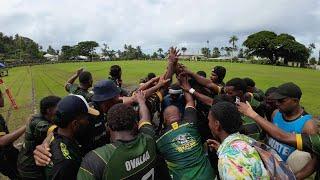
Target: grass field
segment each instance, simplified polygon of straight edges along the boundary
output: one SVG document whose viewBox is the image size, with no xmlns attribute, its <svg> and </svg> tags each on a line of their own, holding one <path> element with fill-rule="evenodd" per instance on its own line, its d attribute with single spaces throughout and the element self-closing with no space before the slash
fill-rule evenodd
<svg viewBox="0 0 320 180">
<path fill-rule="evenodd" d="M 7 97 L 5 108 L 2 108 L 0 112 L 5 118 L 11 131 L 23 124 L 29 115 L 38 109 L 38 104 L 42 97 L 49 95 L 56 95 L 63 96 L 67 94 L 64 90 L 63 86 L 66 81 L 78 68 L 83 67 L 92 73 L 95 81 L 108 78 L 108 70 L 111 65 L 118 64 L 122 67 L 122 74 L 124 86 L 133 86 L 137 84 L 141 78 L 145 77 L 149 72 L 153 72 L 159 75 L 163 73 L 166 65 L 165 62 L 155 61 L 147 62 L 149 61 L 113 61 L 111 62 L 73 63 L 45 65 L 40 65 L 28 67 L 18 67 L 9 70 L 9 76 L 3 78 L 7 86 L 11 89 L 19 107 L 19 110 L 11 110 Z M 315 115 L 320 115 L 320 104 L 319 100 L 320 94 L 320 72 L 315 70 L 284 67 L 266 66 L 262 65 L 227 63 L 207 62 L 184 62 L 184 64 L 194 71 L 205 70 L 209 76 L 212 66 L 219 65 L 225 66 L 227 70 L 226 81 L 234 77 L 252 77 L 256 82 L 257 87 L 265 90 L 269 87 L 278 85 L 285 82 L 291 81 L 299 85 L 303 92 L 302 103 L 307 111 Z M 1 89 L 3 92 L 4 88 L 2 85 Z"/>
</svg>

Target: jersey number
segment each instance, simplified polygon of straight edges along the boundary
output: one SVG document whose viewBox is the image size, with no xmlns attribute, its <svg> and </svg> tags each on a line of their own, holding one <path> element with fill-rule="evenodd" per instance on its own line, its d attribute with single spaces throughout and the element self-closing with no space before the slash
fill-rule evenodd
<svg viewBox="0 0 320 180">
<path fill-rule="evenodd" d="M 151 169 L 151 170 L 144 175 L 141 179 L 142 180 L 151 180 L 149 179 L 154 180 L 154 168 Z"/>
</svg>

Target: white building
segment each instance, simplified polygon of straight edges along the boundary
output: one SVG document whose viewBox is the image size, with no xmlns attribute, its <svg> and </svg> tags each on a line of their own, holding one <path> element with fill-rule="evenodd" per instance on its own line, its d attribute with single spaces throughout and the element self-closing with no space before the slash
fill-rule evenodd
<svg viewBox="0 0 320 180">
<path fill-rule="evenodd" d="M 58 61 L 58 55 L 52 55 L 48 53 L 43 56 L 43 57 L 50 61 Z"/>
</svg>

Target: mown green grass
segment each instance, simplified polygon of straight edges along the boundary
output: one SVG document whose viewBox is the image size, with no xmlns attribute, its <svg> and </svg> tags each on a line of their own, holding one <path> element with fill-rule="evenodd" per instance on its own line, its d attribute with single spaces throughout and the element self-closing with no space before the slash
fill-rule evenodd
<svg viewBox="0 0 320 180">
<path fill-rule="evenodd" d="M 92 73 L 95 82 L 107 78 L 110 66 L 116 64 L 122 66 L 122 73 L 123 81 L 125 86 L 132 86 L 138 84 L 139 80 L 145 77 L 149 72 L 153 72 L 160 76 L 165 70 L 166 66 L 166 62 L 156 61 L 114 61 L 110 62 L 69 63 L 60 64 L 42 65 L 27 67 L 19 67 L 10 69 L 8 77 L 2 78 L 12 91 L 19 107 L 21 107 L 17 110 L 12 110 L 12 114 L 7 120 L 10 131 L 23 124 L 28 116 L 33 113 L 32 102 L 32 81 L 34 81 L 36 109 L 42 97 L 49 95 L 55 95 L 62 96 L 67 95 L 63 87 L 66 81 L 78 68 L 83 67 Z M 320 115 L 320 105 L 319 101 L 320 93 L 320 72 L 315 70 L 286 67 L 281 67 L 261 65 L 229 63 L 207 62 L 186 62 L 184 64 L 194 71 L 203 70 L 209 75 L 213 66 L 221 65 L 227 68 L 227 74 L 225 80 L 226 81 L 234 77 L 252 77 L 256 82 L 256 86 L 264 90 L 272 86 L 277 86 L 282 83 L 291 81 L 299 85 L 303 91 L 302 104 L 309 113 L 316 115 Z M 6 106 L 0 112 L 6 119 L 10 104 L 6 97 Z M 2 85 L 1 90 L 5 91 Z"/>
</svg>

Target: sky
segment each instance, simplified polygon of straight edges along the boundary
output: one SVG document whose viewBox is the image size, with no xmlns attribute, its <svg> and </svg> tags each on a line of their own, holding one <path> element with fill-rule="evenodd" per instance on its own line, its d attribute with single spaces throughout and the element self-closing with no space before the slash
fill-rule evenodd
<svg viewBox="0 0 320 180">
<path fill-rule="evenodd" d="M 151 53 L 160 48 L 167 49 L 171 46 L 186 47 L 190 54 L 199 52 L 200 47 L 206 47 L 208 39 L 210 50 L 214 47 L 229 46 L 228 41 L 233 34 L 239 37 L 238 46 L 251 34 L 262 30 L 269 30 L 278 33 L 289 33 L 296 37 L 296 40 L 306 45 L 316 43 L 316 49 L 313 55 L 317 57 L 320 47 L 320 0 L 192 0 L 77 0 L 0 0 L 0 31 L 7 35 L 19 34 L 31 38 L 46 49 L 50 44 L 56 49 L 60 49 L 62 45 L 75 45 L 78 41 L 92 40 L 97 41 L 101 46 L 104 42 L 113 49 L 122 49 L 125 43 L 135 46 L 141 46 L 144 52 Z"/>
</svg>

